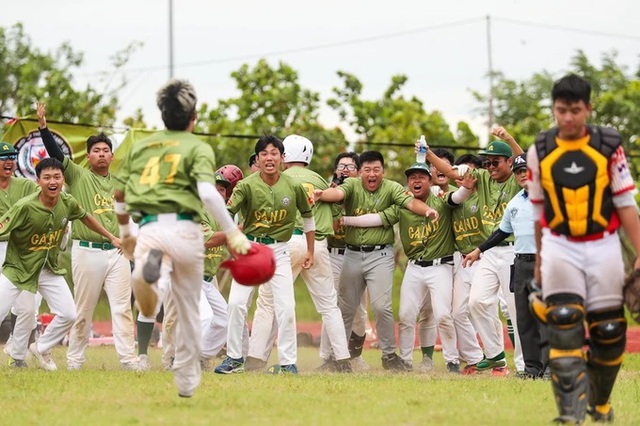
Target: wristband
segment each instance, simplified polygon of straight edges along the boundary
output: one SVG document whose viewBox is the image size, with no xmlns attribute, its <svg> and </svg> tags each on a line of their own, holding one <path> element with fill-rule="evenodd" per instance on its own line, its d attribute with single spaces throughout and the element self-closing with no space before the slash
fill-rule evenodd
<svg viewBox="0 0 640 426">
<path fill-rule="evenodd" d="M 129 223 L 125 224 L 119 224 L 119 232 L 120 238 L 124 238 L 130 235 L 131 234 L 130 229 Z"/>
<path fill-rule="evenodd" d="M 127 206 L 126 202 L 115 202 L 114 205 L 114 210 L 116 214 L 120 215 L 124 215 L 128 214 L 127 210 Z"/>
</svg>

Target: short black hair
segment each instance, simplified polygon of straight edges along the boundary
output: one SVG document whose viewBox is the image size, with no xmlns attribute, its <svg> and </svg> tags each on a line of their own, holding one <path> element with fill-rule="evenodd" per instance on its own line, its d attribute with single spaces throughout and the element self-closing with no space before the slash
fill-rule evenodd
<svg viewBox="0 0 640 426">
<path fill-rule="evenodd" d="M 47 169 L 55 169 L 59 170 L 64 173 L 64 168 L 62 162 L 54 158 L 49 157 L 42 160 L 36 166 L 36 175 L 39 179 L 42 171 L 42 170 Z"/>
<path fill-rule="evenodd" d="M 280 139 L 273 135 L 265 135 L 260 137 L 255 146 L 254 151 L 257 156 L 261 151 L 265 150 L 268 145 L 271 144 L 279 150 L 282 155 L 284 152 L 284 145 Z"/>
<path fill-rule="evenodd" d="M 334 161 L 334 170 L 337 169 L 339 163 L 342 158 L 351 158 L 354 162 L 356 166 L 357 170 L 359 170 L 361 165 L 359 155 L 354 152 L 344 152 L 339 154 L 338 155 Z"/>
<path fill-rule="evenodd" d="M 359 155 L 360 159 L 361 165 L 364 165 L 364 163 L 369 163 L 379 161 L 384 169 L 384 158 L 382 154 L 378 151 L 365 151 Z"/>
<path fill-rule="evenodd" d="M 581 100 L 586 104 L 590 104 L 591 87 L 590 83 L 581 77 L 574 74 L 569 74 L 556 81 L 553 86 L 552 91 L 552 101 L 563 100 L 571 103 L 578 102 Z"/>
<path fill-rule="evenodd" d="M 179 131 L 184 131 L 188 128 L 191 121 L 195 115 L 196 109 L 197 99 L 194 88 L 188 81 L 184 80 L 173 79 L 168 82 L 158 91 L 156 101 L 157 105 L 161 112 L 163 122 L 168 130 Z"/>
<path fill-rule="evenodd" d="M 253 165 L 257 163 L 257 155 L 256 153 L 252 153 L 249 158 L 248 163 L 249 168 L 253 166 Z"/>
<path fill-rule="evenodd" d="M 452 166 L 454 163 L 454 158 L 455 160 L 453 153 L 443 148 L 436 148 L 432 151 L 437 157 L 449 160 L 449 162 Z"/>
<path fill-rule="evenodd" d="M 455 165 L 468 164 L 472 164 L 477 168 L 479 169 L 483 167 L 483 163 L 479 157 L 473 154 L 469 153 L 461 155 L 457 158 L 454 164 Z"/>
<path fill-rule="evenodd" d="M 96 135 L 92 135 L 88 138 L 86 143 L 87 149 L 87 153 L 89 153 L 94 144 L 100 143 L 104 143 L 108 145 L 110 150 L 113 151 L 113 148 L 112 143 L 108 136 L 103 132 L 100 132 L 100 133 Z"/>
</svg>

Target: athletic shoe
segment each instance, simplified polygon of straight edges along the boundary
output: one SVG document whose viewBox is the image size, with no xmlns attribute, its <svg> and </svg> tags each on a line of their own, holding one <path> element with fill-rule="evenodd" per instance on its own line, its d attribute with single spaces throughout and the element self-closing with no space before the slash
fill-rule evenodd
<svg viewBox="0 0 640 426">
<path fill-rule="evenodd" d="M 509 373 L 509 371 L 507 367 L 495 367 L 494 369 L 493 367 L 491 374 L 494 376 L 507 376 Z"/>
<path fill-rule="evenodd" d="M 72 363 L 68 363 L 67 366 L 67 370 L 70 371 L 78 371 L 81 369 L 82 365 L 83 364 Z"/>
<path fill-rule="evenodd" d="M 37 342 L 33 342 L 29 347 L 29 350 L 39 363 L 40 367 L 47 371 L 56 371 L 57 367 L 54 361 L 51 356 L 51 351 L 49 351 L 42 353 L 37 350 Z"/>
<path fill-rule="evenodd" d="M 247 371 L 263 371 L 265 370 L 267 366 L 267 362 L 255 357 L 247 356 L 244 367 L 246 372 Z"/>
<path fill-rule="evenodd" d="M 291 364 L 287 365 L 274 365 L 269 368 L 268 371 L 271 374 L 298 374 L 297 366 L 294 364 Z"/>
<path fill-rule="evenodd" d="M 335 371 L 339 373 L 351 373 L 352 371 L 352 367 L 351 363 L 349 359 L 341 359 L 343 360 L 339 360 L 335 361 Z"/>
<path fill-rule="evenodd" d="M 151 284 L 157 282 L 160 276 L 161 265 L 163 256 L 163 252 L 157 249 L 151 249 L 148 255 L 147 260 L 143 267 L 142 274 L 146 282 Z"/>
<path fill-rule="evenodd" d="M 614 415 L 613 408 L 609 406 L 608 412 L 604 413 L 598 411 L 596 407 L 592 406 L 587 406 L 587 414 L 589 414 L 594 422 L 601 423 L 612 423 L 614 420 Z"/>
<path fill-rule="evenodd" d="M 461 374 L 460 365 L 460 364 L 452 362 L 448 362 L 446 365 L 447 371 L 453 374 Z"/>
<path fill-rule="evenodd" d="M 428 373 L 433 371 L 434 369 L 434 364 L 433 360 L 429 357 L 425 355 L 424 354 L 422 360 L 417 368 L 417 371 L 421 373 Z"/>
<path fill-rule="evenodd" d="M 9 358 L 8 362 L 8 366 L 12 368 L 28 368 L 28 366 L 26 362 L 24 360 Z"/>
<path fill-rule="evenodd" d="M 412 371 L 408 369 L 409 366 L 395 353 L 390 353 L 392 354 L 383 355 L 381 359 L 382 359 L 382 365 L 384 369 L 396 372 L 405 372 Z"/>
<path fill-rule="evenodd" d="M 139 357 L 139 363 L 140 371 L 149 371 L 151 368 L 150 362 L 147 354 L 140 354 Z"/>
<path fill-rule="evenodd" d="M 354 358 L 350 359 L 351 367 L 352 367 L 352 371 L 359 372 L 370 370 L 371 367 L 368 364 L 362 357 L 363 356 L 359 356 Z"/>
<path fill-rule="evenodd" d="M 486 371 L 491 369 L 498 368 L 506 367 L 507 363 L 505 358 L 501 358 L 503 359 L 496 360 L 484 359 L 476 364 L 476 370 L 479 371 Z"/>
<path fill-rule="evenodd" d="M 462 369 L 461 374 L 464 375 L 473 375 L 478 371 L 477 368 L 477 364 L 468 364 Z"/>
<path fill-rule="evenodd" d="M 242 358 L 235 359 L 228 356 L 219 366 L 214 369 L 214 372 L 218 374 L 225 374 L 240 373 L 244 372 L 244 359 Z"/>
<path fill-rule="evenodd" d="M 143 371 L 141 367 L 140 362 L 134 362 L 125 362 L 121 363 L 121 366 L 122 370 L 129 371 Z"/>
<path fill-rule="evenodd" d="M 326 373 L 330 373 L 337 372 L 338 370 L 338 362 L 334 359 L 330 358 L 330 359 L 323 360 L 323 361 L 322 365 L 321 365 L 314 370 L 317 372 Z M 345 362 L 349 363 L 349 367 L 351 370 L 351 363 L 350 365 L 348 358 Z"/>
</svg>

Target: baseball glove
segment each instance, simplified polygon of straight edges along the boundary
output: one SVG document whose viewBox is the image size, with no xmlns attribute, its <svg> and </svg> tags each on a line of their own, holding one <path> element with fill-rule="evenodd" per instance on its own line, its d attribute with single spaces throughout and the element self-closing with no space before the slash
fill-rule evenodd
<svg viewBox="0 0 640 426">
<path fill-rule="evenodd" d="M 134 236 L 129 235 L 121 239 L 121 245 L 123 254 L 128 260 L 133 261 L 134 259 L 134 252 L 137 240 L 138 239 Z"/>
<path fill-rule="evenodd" d="M 636 269 L 626 277 L 623 292 L 624 302 L 628 309 L 632 317 L 636 322 L 640 323 L 640 269 Z"/>
</svg>

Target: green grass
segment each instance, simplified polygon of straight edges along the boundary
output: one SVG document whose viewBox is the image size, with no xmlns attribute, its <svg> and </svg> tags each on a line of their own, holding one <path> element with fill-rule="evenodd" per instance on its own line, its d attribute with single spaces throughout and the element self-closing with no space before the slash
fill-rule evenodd
<svg viewBox="0 0 640 426">
<path fill-rule="evenodd" d="M 453 376 L 445 372 L 441 355 L 436 352 L 436 371 L 432 374 L 389 374 L 380 368 L 380 353 L 376 350 L 366 350 L 364 356 L 373 368 L 370 372 L 347 375 L 312 373 L 319 362 L 316 348 L 300 348 L 299 353 L 300 376 L 274 376 L 252 373 L 223 376 L 205 373 L 200 387 L 194 397 L 186 400 L 178 398 L 171 374 L 156 367 L 150 373 L 121 372 L 112 347 L 88 348 L 86 366 L 79 372 L 58 371 L 50 373 L 34 368 L 35 362 L 28 359 L 31 369 L 16 371 L 0 366 L 0 424 L 7 425 L 207 425 L 212 424 L 243 425 L 247 424 L 312 425 L 356 424 L 365 425 L 423 425 L 429 423 L 437 425 L 547 425 L 556 414 L 549 381 L 523 381 L 513 377 L 495 378 L 488 375 L 474 376 Z M 640 407 L 640 355 L 628 355 L 613 395 L 613 405 L 616 411 L 616 425 L 636 425 Z M 65 348 L 56 348 L 54 356 L 59 367 L 64 367 Z M 160 350 L 154 349 L 150 354 L 154 366 L 160 366 Z M 5 365 L 7 357 L 2 354 L 0 361 Z M 415 362 L 419 361 L 419 353 L 415 351 Z"/>
</svg>

